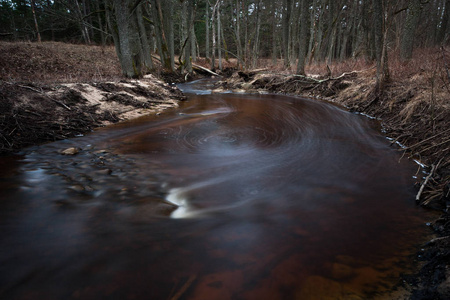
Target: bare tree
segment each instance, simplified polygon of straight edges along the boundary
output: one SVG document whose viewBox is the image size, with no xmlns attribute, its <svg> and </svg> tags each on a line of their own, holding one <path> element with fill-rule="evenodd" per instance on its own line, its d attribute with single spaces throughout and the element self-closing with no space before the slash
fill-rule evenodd
<svg viewBox="0 0 450 300">
<path fill-rule="evenodd" d="M 422 8 L 421 0 L 409 0 L 406 20 L 404 26 L 401 42 L 401 46 L 400 51 L 401 57 L 406 60 L 411 58 L 414 46 L 415 32 L 420 20 L 420 16 Z"/>
<path fill-rule="evenodd" d="M 35 6 L 36 8 L 35 1 L 36 0 L 32 0 L 30 1 L 31 3 L 32 12 L 34 20 L 34 22 L 37 36 L 37 40 L 40 44 L 41 40 L 41 37 L 38 24 L 36 15 L 36 11 Z"/>
<path fill-rule="evenodd" d="M 283 36 L 282 34 L 283 40 L 283 47 L 282 47 L 284 58 L 284 66 L 289 68 L 290 64 L 290 53 L 289 49 L 290 49 L 291 28 L 290 23 L 291 25 L 291 18 L 292 0 L 284 0 L 283 3 L 284 3 L 283 16 L 282 24 Z"/>
<path fill-rule="evenodd" d="M 383 91 L 384 83 L 389 80 L 389 71 L 387 63 L 386 42 L 386 34 L 384 16 L 387 15 L 383 8 L 383 0 L 373 0 L 373 28 L 375 40 L 375 52 L 377 68 L 377 87 L 379 92 Z"/>
<path fill-rule="evenodd" d="M 134 6 L 135 2 L 132 0 L 109 0 L 109 10 L 108 17 L 111 30 L 112 30 L 117 54 L 121 65 L 123 74 L 127 77 L 138 77 L 142 76 L 144 63 L 142 57 L 142 47 L 138 27 L 136 15 L 136 11 Z"/>
<path fill-rule="evenodd" d="M 305 75 L 305 63 L 307 52 L 308 39 L 307 38 L 309 18 L 308 11 L 309 13 L 309 0 L 302 0 L 299 7 L 300 11 L 300 24 L 299 41 L 299 45 L 297 69 L 297 74 L 301 75 Z"/>
</svg>

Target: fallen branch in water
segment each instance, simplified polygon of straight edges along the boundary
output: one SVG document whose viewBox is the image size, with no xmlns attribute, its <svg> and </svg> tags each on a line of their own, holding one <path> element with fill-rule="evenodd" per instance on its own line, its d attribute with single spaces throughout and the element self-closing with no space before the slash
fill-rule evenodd
<svg viewBox="0 0 450 300">
<path fill-rule="evenodd" d="M 450 236 L 445 236 L 441 237 L 435 238 L 428 242 L 427 245 L 432 245 L 438 242 L 445 241 L 450 239 Z"/>
<path fill-rule="evenodd" d="M 193 69 L 197 69 L 208 73 L 215 76 L 222 77 L 222 76 L 208 69 L 193 63 L 192 64 Z"/>
<path fill-rule="evenodd" d="M 196 275 L 191 275 L 186 282 L 176 294 L 169 299 L 172 300 L 178 300 L 186 291 L 192 284 L 195 280 L 197 278 Z"/>
<path fill-rule="evenodd" d="M 422 184 L 419 190 L 419 191 L 416 196 L 416 202 L 420 202 L 420 198 L 423 191 L 428 182 L 431 178 L 433 175 L 435 171 L 439 166 L 443 158 L 441 158 L 441 159 L 437 164 L 437 165 L 432 164 L 432 168 L 429 174 L 426 178 L 424 182 Z"/>
</svg>

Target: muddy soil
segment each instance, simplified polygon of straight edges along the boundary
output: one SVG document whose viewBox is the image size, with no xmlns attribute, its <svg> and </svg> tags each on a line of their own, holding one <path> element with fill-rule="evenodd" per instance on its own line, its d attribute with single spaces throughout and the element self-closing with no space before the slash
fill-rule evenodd
<svg viewBox="0 0 450 300">
<path fill-rule="evenodd" d="M 10 153 L 31 145 L 79 136 L 89 132 L 98 127 L 138 117 L 147 114 L 154 114 L 168 108 L 177 107 L 178 102 L 185 99 L 179 90 L 164 83 L 149 74 L 143 80 L 123 80 L 119 82 L 85 83 L 50 85 L 27 83 L 21 84 L 5 82 L 0 82 L 0 154 Z"/>
<path fill-rule="evenodd" d="M 437 237 L 424 246 L 424 252 L 417 254 L 422 266 L 419 273 L 405 277 L 404 285 L 411 293 L 410 299 L 450 299 L 450 221 L 450 107 L 448 100 L 450 83 L 445 82 L 428 87 L 406 82 L 387 82 L 382 92 L 376 89 L 375 70 L 370 69 L 359 72 L 349 72 L 336 77 L 314 76 L 309 77 L 289 74 L 276 74 L 268 72 L 236 72 L 230 77 L 217 83 L 216 88 L 217 93 L 229 89 L 239 92 L 274 93 L 290 94 L 323 99 L 339 104 L 356 113 L 363 113 L 381 121 L 384 134 L 391 140 L 393 146 L 407 157 L 415 160 L 423 165 L 422 176 L 418 169 L 416 186 L 417 190 L 416 203 L 428 209 L 434 209 L 442 212 L 441 217 L 430 225 Z"/>
</svg>

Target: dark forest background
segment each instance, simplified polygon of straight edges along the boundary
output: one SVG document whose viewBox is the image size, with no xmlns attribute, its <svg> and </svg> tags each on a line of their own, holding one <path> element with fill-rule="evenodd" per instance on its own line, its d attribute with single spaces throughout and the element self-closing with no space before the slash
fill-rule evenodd
<svg viewBox="0 0 450 300">
<path fill-rule="evenodd" d="M 377 62 L 378 76 L 384 80 L 389 75 L 387 53 L 394 53 L 404 60 L 411 59 L 414 49 L 450 45 L 450 0 L 402 0 L 398 1 L 376 0 L 284 0 L 280 1 L 254 0 L 65 0 L 58 1 L 42 0 L 11 0 L 0 2 L 0 39 L 10 41 L 52 41 L 104 45 L 114 44 L 125 76 L 138 77 L 153 70 L 155 60 L 159 61 L 166 70 L 173 71 L 192 72 L 192 63 L 200 57 L 207 59 L 212 70 L 221 69 L 223 60 L 232 61 L 241 69 L 257 68 L 260 59 L 270 60 L 274 65 L 281 62 L 287 68 L 294 66 L 298 74 L 305 74 L 305 65 L 315 62 L 325 62 L 329 64 L 351 58 L 362 58 Z"/>
</svg>

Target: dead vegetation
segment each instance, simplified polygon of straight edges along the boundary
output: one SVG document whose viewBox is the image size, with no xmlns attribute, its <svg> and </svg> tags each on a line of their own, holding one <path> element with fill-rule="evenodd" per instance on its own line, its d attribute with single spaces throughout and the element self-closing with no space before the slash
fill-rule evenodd
<svg viewBox="0 0 450 300">
<path fill-rule="evenodd" d="M 177 106 L 177 101 L 185 99 L 180 91 L 149 75 L 139 81 L 131 80 L 123 80 L 117 58 L 113 47 L 88 46 L 49 42 L 43 43 L 10 43 L 0 42 L 0 71 L 0 154 L 7 154 L 35 144 L 68 138 L 87 133 L 97 127 L 142 115 L 157 112 L 163 109 Z"/>
<path fill-rule="evenodd" d="M 102 47 L 71 44 L 56 42 L 33 43 L 25 42 L 0 42 L 0 76 L 0 80 L 8 82 L 31 82 L 43 84 L 48 84 L 78 82 L 117 81 L 122 79 L 120 65 L 113 46 Z"/>
</svg>

